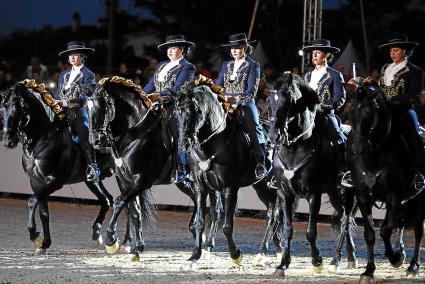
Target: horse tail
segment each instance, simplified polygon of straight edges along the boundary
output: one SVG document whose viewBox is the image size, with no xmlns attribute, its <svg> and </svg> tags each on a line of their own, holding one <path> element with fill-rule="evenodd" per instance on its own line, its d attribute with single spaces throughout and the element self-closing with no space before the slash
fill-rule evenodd
<svg viewBox="0 0 425 284">
<path fill-rule="evenodd" d="M 156 207 L 151 189 L 147 189 L 149 190 L 144 190 L 139 196 L 141 209 L 143 224 L 145 225 L 152 226 L 156 224 L 157 207 Z"/>
</svg>

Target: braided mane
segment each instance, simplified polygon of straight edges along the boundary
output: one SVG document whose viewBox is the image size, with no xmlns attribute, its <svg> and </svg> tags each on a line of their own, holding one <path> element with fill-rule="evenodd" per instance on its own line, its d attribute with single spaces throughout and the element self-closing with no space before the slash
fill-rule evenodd
<svg viewBox="0 0 425 284">
<path fill-rule="evenodd" d="M 101 79 L 97 84 L 101 86 L 108 82 L 123 85 L 132 89 L 139 95 L 139 97 L 145 104 L 149 109 L 151 108 L 153 103 L 143 90 L 140 85 L 135 84 L 132 80 L 117 76 L 112 76 L 114 77 L 109 77 Z"/>
</svg>

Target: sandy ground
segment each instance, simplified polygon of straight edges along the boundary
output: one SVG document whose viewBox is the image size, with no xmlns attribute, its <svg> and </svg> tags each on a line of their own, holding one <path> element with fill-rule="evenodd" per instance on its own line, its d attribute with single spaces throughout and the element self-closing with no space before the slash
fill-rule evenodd
<svg viewBox="0 0 425 284">
<path fill-rule="evenodd" d="M 252 262 L 257 252 L 264 229 L 264 220 L 245 218 L 236 218 L 235 240 L 243 252 L 243 260 L 240 266 L 232 263 L 227 253 L 227 247 L 224 235 L 220 232 L 217 239 L 217 247 L 211 260 L 199 260 L 197 270 L 193 271 L 188 260 L 192 246 L 192 239 L 187 229 L 187 223 L 190 217 L 190 213 L 162 211 L 158 213 L 158 224 L 154 227 L 145 229 L 146 250 L 142 255 L 140 261 L 135 263 L 130 262 L 128 256 L 123 254 L 107 255 L 103 249 L 97 249 L 91 239 L 91 224 L 97 212 L 96 206 L 55 203 L 50 203 L 50 220 L 52 239 L 52 245 L 45 256 L 33 256 L 34 249 L 26 229 L 26 202 L 0 198 L 0 283 L 167 283 L 318 283 L 357 283 L 359 274 L 363 272 L 366 264 L 366 252 L 361 228 L 356 238 L 357 252 L 359 259 L 359 269 L 346 269 L 346 259 L 337 274 L 329 273 L 326 266 L 331 260 L 336 243 L 327 224 L 319 225 L 319 246 L 325 259 L 325 267 L 321 274 L 314 273 L 310 263 L 309 246 L 305 238 L 305 223 L 297 223 L 292 246 L 292 262 L 286 278 L 276 278 L 272 275 L 277 264 L 273 247 L 268 259 L 269 263 L 262 267 L 253 267 Z M 383 256 L 382 243 L 378 238 L 376 250 L 377 268 L 375 275 L 375 283 L 425 283 L 425 272 L 422 267 L 420 279 L 415 280 L 405 280 L 406 263 L 399 269 L 395 269 L 388 265 Z M 406 236 L 407 258 L 411 257 L 412 233 Z M 119 220 L 119 234 L 123 237 L 124 219 Z M 36 221 L 40 229 L 39 220 Z"/>
</svg>

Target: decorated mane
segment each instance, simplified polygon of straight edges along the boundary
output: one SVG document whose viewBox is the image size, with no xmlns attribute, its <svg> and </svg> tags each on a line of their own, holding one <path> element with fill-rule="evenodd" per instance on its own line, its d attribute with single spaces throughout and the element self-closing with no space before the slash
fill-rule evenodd
<svg viewBox="0 0 425 284">
<path fill-rule="evenodd" d="M 37 83 L 35 80 L 31 79 L 27 79 L 20 82 L 18 83 L 23 85 L 27 88 L 33 89 L 35 91 L 40 94 L 44 102 L 51 108 L 53 112 L 57 114 L 61 120 L 65 117 L 65 114 L 63 109 L 56 101 L 49 92 L 50 91 L 47 91 L 44 83 Z"/>
<path fill-rule="evenodd" d="M 143 90 L 140 85 L 135 84 L 132 80 L 117 76 L 112 76 L 114 77 L 109 77 L 101 79 L 98 83 L 101 86 L 108 82 L 123 85 L 132 89 L 139 95 L 139 97 L 149 109 L 151 108 L 153 104 L 151 100 L 146 94 Z"/>
<path fill-rule="evenodd" d="M 199 74 L 197 78 L 194 81 L 195 86 L 200 86 L 204 85 L 209 87 L 213 93 L 217 95 L 218 100 L 222 103 L 224 109 L 230 113 L 234 113 L 234 110 L 230 103 L 228 103 L 224 94 L 224 88 L 218 85 L 214 84 L 213 80 L 206 77 L 200 74 Z"/>
</svg>

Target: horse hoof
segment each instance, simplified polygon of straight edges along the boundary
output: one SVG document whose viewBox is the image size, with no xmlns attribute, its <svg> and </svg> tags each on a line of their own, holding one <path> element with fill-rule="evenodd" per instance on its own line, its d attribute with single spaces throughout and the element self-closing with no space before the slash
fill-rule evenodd
<svg viewBox="0 0 425 284">
<path fill-rule="evenodd" d="M 336 274 L 338 269 L 338 265 L 334 264 L 329 264 L 331 265 L 328 265 L 327 269 L 329 273 Z"/>
<path fill-rule="evenodd" d="M 130 259 L 131 262 L 137 262 L 141 259 L 140 258 L 138 254 L 131 254 L 129 259 Z"/>
<path fill-rule="evenodd" d="M 95 244 L 96 246 L 96 248 L 100 248 L 104 243 L 102 236 L 98 236 L 100 237 L 96 240 Z"/>
<path fill-rule="evenodd" d="M 126 244 L 121 244 L 119 247 L 119 253 L 124 254 L 129 254 L 131 251 L 131 246 L 125 245 Z"/>
<path fill-rule="evenodd" d="M 367 284 L 372 283 L 373 277 L 365 275 L 361 275 L 359 280 L 359 284 Z"/>
<path fill-rule="evenodd" d="M 233 259 L 232 259 L 234 263 L 234 264 L 239 265 L 240 265 L 240 264 L 242 260 L 242 253 L 240 253 L 240 254 L 237 258 Z"/>
<path fill-rule="evenodd" d="M 109 254 L 114 254 L 118 251 L 119 247 L 119 245 L 117 242 L 115 243 L 114 244 L 110 246 L 106 246 L 106 252 Z"/>
<path fill-rule="evenodd" d="M 324 267 L 323 261 L 321 264 L 317 266 L 313 266 L 313 271 L 316 273 L 321 273 Z"/>
<path fill-rule="evenodd" d="M 212 255 L 210 251 L 208 250 L 202 249 L 201 258 L 201 259 L 210 260 L 212 259 Z"/>
<path fill-rule="evenodd" d="M 196 261 L 192 261 L 191 266 L 190 264 L 190 269 L 193 271 L 197 271 L 198 269 L 198 265 Z"/>
<path fill-rule="evenodd" d="M 35 256 L 39 256 L 47 254 L 46 253 L 46 249 L 42 248 L 37 248 L 34 253 Z"/>
<path fill-rule="evenodd" d="M 260 266 L 260 265 L 262 258 L 262 254 L 258 253 L 258 255 L 257 253 L 252 261 L 252 265 L 255 266 Z"/>
<path fill-rule="evenodd" d="M 406 278 L 409 279 L 418 279 L 419 277 L 419 272 L 415 272 L 407 270 L 406 273 Z"/>
<path fill-rule="evenodd" d="M 347 264 L 347 268 L 349 269 L 353 269 L 357 268 L 358 264 L 358 261 L 356 260 L 352 261 L 348 261 Z"/>
<path fill-rule="evenodd" d="M 34 246 L 36 249 L 41 248 L 43 243 L 44 239 L 41 235 L 38 235 L 33 241 Z"/>
<path fill-rule="evenodd" d="M 276 254 L 276 258 L 279 263 L 282 259 L 283 255 L 283 254 L 284 253 L 280 252 Z"/>
<path fill-rule="evenodd" d="M 285 270 L 283 269 L 276 269 L 274 273 L 272 274 L 276 277 L 282 277 L 282 278 L 286 276 L 285 274 Z"/>
<path fill-rule="evenodd" d="M 394 268 L 399 268 L 403 265 L 404 261 L 404 258 L 402 258 L 396 262 L 391 264 Z"/>
</svg>

